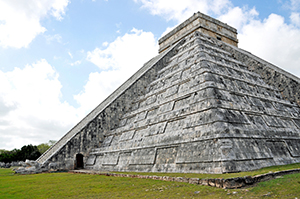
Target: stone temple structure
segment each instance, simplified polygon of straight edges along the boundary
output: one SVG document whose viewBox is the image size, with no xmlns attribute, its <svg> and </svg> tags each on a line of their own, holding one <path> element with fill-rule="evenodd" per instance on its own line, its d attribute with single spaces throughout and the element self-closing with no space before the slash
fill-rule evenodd
<svg viewBox="0 0 300 199">
<path fill-rule="evenodd" d="M 146 62 L 143 67 L 100 104 L 37 160 L 41 164 L 55 164 L 62 169 L 86 168 L 85 169 L 117 171 L 214 173 L 236 172 L 257 169 L 262 167 L 300 162 L 300 79 L 285 71 L 243 50 L 238 48 L 237 30 L 217 20 L 198 12 L 177 27 L 159 40 L 159 55 Z"/>
</svg>

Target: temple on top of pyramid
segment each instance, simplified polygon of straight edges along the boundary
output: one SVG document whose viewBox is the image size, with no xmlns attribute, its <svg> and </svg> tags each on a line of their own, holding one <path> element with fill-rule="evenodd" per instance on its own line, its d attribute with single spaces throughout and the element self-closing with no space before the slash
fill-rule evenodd
<svg viewBox="0 0 300 199">
<path fill-rule="evenodd" d="M 181 40 L 188 35 L 196 31 L 206 35 L 217 39 L 237 47 L 238 46 L 237 33 L 236 29 L 228 25 L 208 16 L 198 12 L 184 22 L 177 26 L 177 27 L 161 38 L 159 40 L 159 54 L 174 44 Z"/>
<path fill-rule="evenodd" d="M 42 164 L 53 165 L 60 169 L 74 169 L 79 168 L 108 171 L 171 172 L 208 173 L 221 173 L 247 171 L 269 166 L 296 163 L 300 161 L 300 79 L 293 75 L 237 47 L 237 30 L 217 20 L 198 12 L 177 27 L 159 40 L 159 54 L 150 60 L 138 71 L 61 138 L 58 142 L 42 155 L 37 161 Z"/>
</svg>

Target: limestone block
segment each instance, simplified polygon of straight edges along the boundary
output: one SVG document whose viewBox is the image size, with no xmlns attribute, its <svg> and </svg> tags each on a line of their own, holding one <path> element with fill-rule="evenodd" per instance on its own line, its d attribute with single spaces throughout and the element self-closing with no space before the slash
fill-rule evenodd
<svg viewBox="0 0 300 199">
<path fill-rule="evenodd" d="M 146 132 L 145 136 L 151 136 L 164 133 L 165 131 L 165 127 L 166 129 L 167 122 L 163 122 L 161 123 L 160 123 L 152 125 L 149 127 L 148 128 Z"/>
<path fill-rule="evenodd" d="M 300 129 L 300 119 L 293 119 L 293 120 L 299 129 Z"/>
<path fill-rule="evenodd" d="M 297 140 L 285 140 L 285 142 L 290 153 L 293 157 L 300 157 L 300 141 L 299 139 Z"/>
<path fill-rule="evenodd" d="M 103 142 L 103 146 L 109 146 L 110 145 L 112 141 L 114 136 L 112 135 L 107 137 L 106 137 Z"/>
<path fill-rule="evenodd" d="M 119 156 L 119 160 L 118 164 L 122 167 L 127 167 L 125 166 L 129 165 L 130 162 L 132 157 L 132 153 L 130 152 L 122 152 L 122 154 L 121 152 Z"/>
<path fill-rule="evenodd" d="M 191 143 L 182 144 L 178 150 L 176 161 L 177 164 L 182 163 L 193 163 L 198 162 L 213 161 L 214 155 L 218 152 L 214 149 L 216 149 L 213 143 L 213 141 L 209 140 L 210 141 L 206 141 Z"/>
<path fill-rule="evenodd" d="M 169 147 L 167 148 L 161 148 L 157 149 L 157 153 L 156 157 L 155 164 L 174 164 L 175 162 L 176 157 L 177 153 L 178 147 Z"/>
<path fill-rule="evenodd" d="M 158 114 L 164 113 L 172 110 L 174 106 L 174 103 L 176 102 L 172 101 L 170 102 L 169 102 L 160 106 L 157 113 Z"/>
<path fill-rule="evenodd" d="M 105 165 L 117 165 L 118 163 L 119 157 L 119 153 L 117 152 L 111 152 L 113 153 L 108 153 L 104 154 L 104 155 L 102 159 L 102 164 Z"/>
<path fill-rule="evenodd" d="M 154 95 L 148 98 L 147 99 L 145 102 L 145 105 L 149 105 L 154 103 L 156 100 L 157 96 Z"/>
<path fill-rule="evenodd" d="M 231 189 L 240 188 L 246 185 L 245 184 L 244 178 L 240 177 L 238 178 L 224 179 L 223 184 L 223 188 L 229 188 Z"/>
<path fill-rule="evenodd" d="M 146 118 L 148 112 L 146 111 L 144 111 L 138 114 L 137 115 L 135 118 L 135 122 L 142 120 Z"/>
<path fill-rule="evenodd" d="M 199 184 L 199 178 L 189 178 L 189 184 Z"/>
<path fill-rule="evenodd" d="M 223 183 L 224 179 L 220 178 L 216 178 L 218 179 L 215 179 L 215 186 L 218 188 L 223 188 Z"/>
<path fill-rule="evenodd" d="M 208 186 L 208 179 L 200 179 L 199 182 L 199 184 L 203 185 Z"/>
<path fill-rule="evenodd" d="M 86 162 L 87 165 L 94 165 L 96 158 L 96 156 L 95 155 L 91 155 L 91 157 L 90 155 Z"/>
<path fill-rule="evenodd" d="M 154 164 L 156 152 L 154 148 L 149 148 L 147 149 L 142 149 L 136 150 L 132 152 L 132 157 L 129 164 L 132 165 L 138 165 L 149 164 L 153 165 Z"/>
<path fill-rule="evenodd" d="M 165 96 L 165 98 L 169 97 L 177 93 L 178 91 L 179 86 L 177 85 L 176 85 L 168 89 L 167 90 Z"/>
<path fill-rule="evenodd" d="M 133 131 L 128 131 L 123 133 L 121 136 L 119 141 L 122 142 L 120 141 L 125 141 L 130 140 L 134 137 L 136 130 L 131 130 Z"/>
</svg>

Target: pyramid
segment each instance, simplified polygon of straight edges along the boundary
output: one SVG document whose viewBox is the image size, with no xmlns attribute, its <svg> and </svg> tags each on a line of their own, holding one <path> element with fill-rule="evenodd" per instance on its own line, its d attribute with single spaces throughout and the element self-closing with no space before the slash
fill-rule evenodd
<svg viewBox="0 0 300 199">
<path fill-rule="evenodd" d="M 300 162 L 300 79 L 285 71 L 237 47 L 238 43 L 236 29 L 208 16 L 198 12 L 177 27 L 159 40 L 159 55 L 153 58 L 90 113 L 38 159 L 39 163 L 49 164 L 54 163 L 61 169 L 85 168 L 86 169 L 112 171 L 168 172 L 210 173 L 221 173 L 247 171 L 274 165 L 280 165 Z"/>
</svg>

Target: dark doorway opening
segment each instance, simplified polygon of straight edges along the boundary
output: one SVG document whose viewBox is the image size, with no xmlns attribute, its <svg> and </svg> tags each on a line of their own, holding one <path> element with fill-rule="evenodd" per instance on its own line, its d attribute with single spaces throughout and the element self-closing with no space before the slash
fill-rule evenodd
<svg viewBox="0 0 300 199">
<path fill-rule="evenodd" d="M 76 157 L 76 165 L 75 169 L 83 169 L 84 168 L 83 159 L 83 155 L 81 154 L 77 154 Z"/>
</svg>

